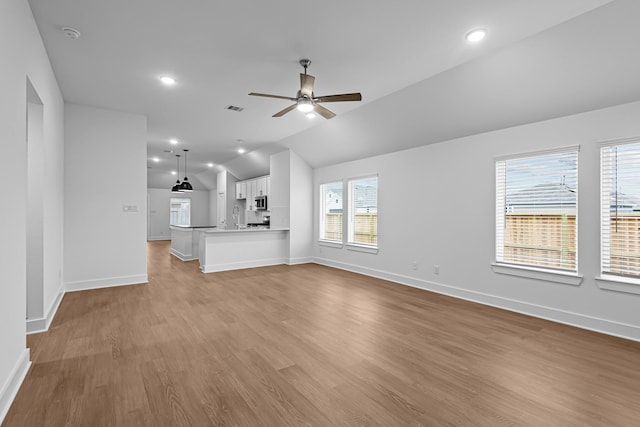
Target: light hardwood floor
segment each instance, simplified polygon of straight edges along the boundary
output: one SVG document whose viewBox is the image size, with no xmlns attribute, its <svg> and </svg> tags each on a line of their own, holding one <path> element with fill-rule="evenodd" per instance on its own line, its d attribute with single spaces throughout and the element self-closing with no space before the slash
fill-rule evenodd
<svg viewBox="0 0 640 427">
<path fill-rule="evenodd" d="M 66 294 L 49 332 L 28 336 L 33 365 L 2 426 L 58 426 L 386 426 L 512 426 L 640 426 L 640 344 L 317 265 L 280 266 L 202 275 L 196 262 L 182 262 L 170 256 L 168 242 L 151 242 L 148 246 L 149 284 L 80 292 Z"/>
</svg>

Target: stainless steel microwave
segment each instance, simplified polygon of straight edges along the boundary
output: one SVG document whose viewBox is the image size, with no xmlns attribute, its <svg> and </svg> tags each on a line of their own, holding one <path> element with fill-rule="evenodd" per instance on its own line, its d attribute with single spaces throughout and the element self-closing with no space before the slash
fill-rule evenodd
<svg viewBox="0 0 640 427">
<path fill-rule="evenodd" d="M 256 196 L 255 199 L 255 206 L 256 210 L 267 210 L 267 196 Z"/>
</svg>

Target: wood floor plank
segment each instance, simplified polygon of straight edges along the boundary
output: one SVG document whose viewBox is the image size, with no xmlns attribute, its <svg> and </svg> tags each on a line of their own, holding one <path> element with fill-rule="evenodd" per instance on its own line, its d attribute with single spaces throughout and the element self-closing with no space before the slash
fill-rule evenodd
<svg viewBox="0 0 640 427">
<path fill-rule="evenodd" d="M 27 336 L 33 364 L 1 427 L 82 426 L 372 426 L 636 426 L 640 416 L 640 343 L 612 337 L 314 264 L 268 267 L 202 275 L 196 262 L 183 262 L 170 255 L 168 242 L 148 242 L 148 284 L 66 293 L 49 332 Z"/>
</svg>

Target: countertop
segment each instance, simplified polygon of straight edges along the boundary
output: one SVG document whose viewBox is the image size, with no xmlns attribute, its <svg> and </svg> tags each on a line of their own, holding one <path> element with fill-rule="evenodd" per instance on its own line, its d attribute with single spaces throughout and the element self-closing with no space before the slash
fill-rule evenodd
<svg viewBox="0 0 640 427">
<path fill-rule="evenodd" d="M 169 227 L 173 227 L 183 229 L 190 229 L 209 228 L 216 228 L 216 226 L 214 225 L 202 225 L 192 226 L 176 225 L 172 225 Z"/>
<path fill-rule="evenodd" d="M 204 231 L 209 234 L 222 233 L 230 233 L 249 232 L 253 233 L 258 232 L 281 231 L 289 231 L 289 228 L 277 227 L 240 227 L 242 228 L 234 227 L 228 227 L 224 228 L 218 228 L 210 230 Z"/>
</svg>

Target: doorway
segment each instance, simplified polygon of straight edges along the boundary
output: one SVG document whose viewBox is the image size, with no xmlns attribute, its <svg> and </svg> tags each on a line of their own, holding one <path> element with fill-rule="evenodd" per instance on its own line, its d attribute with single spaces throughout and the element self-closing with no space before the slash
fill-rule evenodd
<svg viewBox="0 0 640 427">
<path fill-rule="evenodd" d="M 43 227 L 44 213 L 44 196 L 43 192 L 44 184 L 44 106 L 40 97 L 29 79 L 27 77 L 26 92 L 26 118 L 27 122 L 26 137 L 27 165 L 27 208 L 26 247 L 27 251 L 26 264 L 26 277 L 27 331 L 30 332 L 30 323 L 34 325 L 40 320 L 44 318 L 44 231 Z"/>
</svg>

